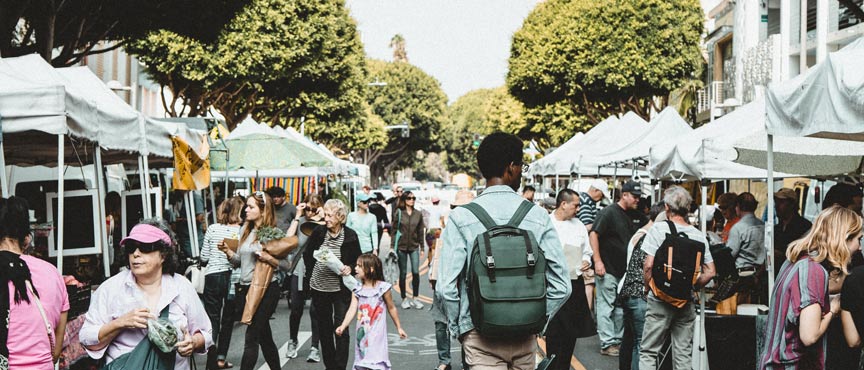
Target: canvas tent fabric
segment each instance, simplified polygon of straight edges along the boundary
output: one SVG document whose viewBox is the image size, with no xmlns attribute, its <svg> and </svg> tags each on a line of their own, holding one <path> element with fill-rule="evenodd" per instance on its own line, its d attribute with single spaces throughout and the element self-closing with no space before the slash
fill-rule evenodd
<svg viewBox="0 0 864 370">
<path fill-rule="evenodd" d="M 608 163 L 627 161 L 638 158 L 643 158 L 649 155 L 651 147 L 660 144 L 674 140 L 677 138 L 687 134 L 693 130 L 680 116 L 675 108 L 670 106 L 666 108 L 651 121 L 647 130 L 630 142 L 625 144 L 619 148 L 599 155 L 593 160 L 597 162 Z"/>
<path fill-rule="evenodd" d="M 773 169 L 780 172 L 795 173 L 803 176 L 822 177 L 853 173 L 859 173 L 864 155 L 864 146 L 860 142 L 820 138 L 775 136 L 773 146 L 774 164 Z M 767 164 L 767 136 L 764 130 L 735 142 L 735 147 L 738 154 L 735 162 L 761 168 L 765 168 Z"/>
<path fill-rule="evenodd" d="M 577 150 L 571 152 L 571 156 L 564 161 L 569 173 L 594 174 L 604 171 L 600 170 L 609 162 L 598 157 L 603 153 L 619 151 L 644 134 L 649 128 L 650 124 L 633 112 L 627 112 L 618 122 L 608 126 L 604 131 L 594 135 L 588 135 L 580 142 Z"/>
<path fill-rule="evenodd" d="M 65 88 L 61 83 L 37 82 L 26 79 L 21 73 L 9 65 L 9 61 L 17 58 L 2 58 L 0 62 L 0 122 L 3 126 L 3 132 L 18 132 L 27 130 L 33 127 L 43 126 L 52 127 L 63 127 L 66 121 L 65 106 Z M 30 59 L 31 55 L 19 58 Z"/>
<path fill-rule="evenodd" d="M 652 178 L 717 179 L 764 179 L 767 175 L 767 170 L 734 162 L 738 155 L 733 145 L 742 138 L 764 131 L 764 120 L 765 104 L 764 100 L 757 100 L 741 107 L 716 120 L 689 132 L 672 142 L 659 144 L 651 148 L 649 159 L 649 170 Z M 790 177 L 793 175 L 782 173 L 777 177 Z"/>
<path fill-rule="evenodd" d="M 788 81 L 772 85 L 768 90 L 766 96 L 767 103 L 766 112 L 767 116 L 766 127 L 767 133 L 778 136 L 808 136 L 850 140 L 864 141 L 864 68 L 861 67 L 864 60 L 864 38 L 860 38 L 838 51 L 830 53 L 826 60 L 811 68 L 808 72 Z"/>
<path fill-rule="evenodd" d="M 554 150 L 552 152 L 531 164 L 529 175 L 546 175 L 553 171 L 555 167 L 555 162 L 561 159 L 567 151 L 572 150 L 585 135 L 584 133 L 579 132 L 563 144 Z M 600 127 L 606 120 L 595 126 L 595 128 Z M 618 119 L 614 117 L 609 117 L 616 120 Z"/>
<path fill-rule="evenodd" d="M 247 119 L 236 127 L 224 140 L 228 148 L 230 160 L 226 167 L 225 154 L 214 152 L 211 158 L 211 168 L 215 171 L 228 171 L 232 171 L 244 169 L 253 171 L 268 170 L 289 170 L 323 166 L 327 166 L 330 162 L 326 156 L 301 144 L 296 140 L 265 125 Z M 266 155 L 261 149 L 267 148 Z"/>
</svg>

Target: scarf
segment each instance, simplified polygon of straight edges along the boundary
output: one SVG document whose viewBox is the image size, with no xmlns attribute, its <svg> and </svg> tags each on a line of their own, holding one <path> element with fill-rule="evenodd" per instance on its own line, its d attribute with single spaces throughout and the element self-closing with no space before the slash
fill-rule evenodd
<svg viewBox="0 0 864 370">
<path fill-rule="evenodd" d="M 9 361 L 8 363 L 9 351 L 7 345 L 9 330 L 10 308 L 10 296 L 13 296 L 16 305 L 23 301 L 30 303 L 30 298 L 27 292 L 26 282 L 30 281 L 31 286 L 33 286 L 30 271 L 26 263 L 21 259 L 19 255 L 8 251 L 0 251 L 0 370 L 5 370 L 9 369 Z M 10 280 L 13 283 L 14 291 L 8 289 Z M 39 297 L 34 285 L 33 290 L 34 294 Z"/>
</svg>

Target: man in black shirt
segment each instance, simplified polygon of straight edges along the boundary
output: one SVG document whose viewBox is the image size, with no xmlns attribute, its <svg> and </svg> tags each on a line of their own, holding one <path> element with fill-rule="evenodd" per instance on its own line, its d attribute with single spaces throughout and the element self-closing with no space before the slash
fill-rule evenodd
<svg viewBox="0 0 864 370">
<path fill-rule="evenodd" d="M 390 215 L 391 219 L 395 214 L 396 210 L 398 206 L 399 199 L 403 192 L 403 188 L 400 186 L 396 186 L 393 192 L 394 196 L 386 200 L 385 204 L 390 205 L 391 210 Z"/>
<path fill-rule="evenodd" d="M 593 259 L 596 278 L 596 298 L 597 329 L 601 345 L 601 354 L 611 356 L 618 356 L 619 349 L 623 334 L 623 310 L 615 305 L 618 281 L 623 275 L 626 269 L 628 242 L 639 227 L 643 225 L 643 217 L 638 217 L 639 213 L 634 211 L 642 194 L 640 183 L 633 181 L 628 181 L 622 187 L 620 201 L 601 210 L 596 219 L 590 232 L 589 237 L 594 254 Z"/>
<path fill-rule="evenodd" d="M 377 227 L 378 233 L 378 244 L 379 246 L 382 237 L 385 226 L 389 228 L 389 222 L 386 209 L 380 203 L 384 201 L 384 196 L 380 192 L 376 192 L 369 205 L 369 212 L 376 216 Z"/>
<path fill-rule="evenodd" d="M 778 224 L 774 226 L 774 267 L 775 277 L 779 272 L 780 268 L 786 259 L 786 252 L 788 244 L 802 237 L 808 232 L 812 225 L 809 221 L 800 216 L 798 212 L 798 198 L 797 194 L 794 190 L 787 188 L 782 188 L 774 194 L 777 217 L 779 220 Z"/>
</svg>

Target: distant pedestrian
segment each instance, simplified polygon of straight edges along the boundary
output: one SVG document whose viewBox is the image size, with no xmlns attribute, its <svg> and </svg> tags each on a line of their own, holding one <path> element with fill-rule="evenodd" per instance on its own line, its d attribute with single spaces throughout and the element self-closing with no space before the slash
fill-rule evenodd
<svg viewBox="0 0 864 370">
<path fill-rule="evenodd" d="M 287 199 L 285 190 L 281 187 L 275 186 L 268 188 L 265 192 L 272 198 L 274 206 L 274 216 L 276 220 L 276 227 L 282 230 L 283 232 L 288 230 L 290 224 L 297 214 L 297 207 Z"/>
<path fill-rule="evenodd" d="M 391 365 L 388 352 L 388 341 L 385 309 L 392 320 L 401 339 L 406 339 L 407 335 L 401 325 L 398 315 L 398 311 L 393 301 L 391 291 L 392 285 L 384 281 L 381 260 L 369 252 L 359 257 L 354 268 L 356 278 L 363 283 L 354 288 L 350 306 L 340 326 L 335 329 L 336 336 L 342 336 L 356 315 L 356 332 L 355 355 L 353 369 L 358 370 L 372 369 L 391 370 Z"/>
<path fill-rule="evenodd" d="M 494 369 L 533 370 L 535 366 L 536 335 L 527 331 L 521 334 L 502 337 L 485 335 L 477 330 L 477 326 L 488 323 L 472 321 L 472 313 L 483 308 L 472 305 L 468 287 L 468 271 L 465 267 L 469 261 L 474 240 L 480 235 L 486 233 L 487 229 L 469 209 L 458 207 L 451 212 L 442 236 L 442 242 L 445 246 L 441 254 L 438 287 L 444 300 L 451 334 L 460 338 L 465 356 L 465 362 L 473 369 Z M 522 159 L 522 141 L 516 136 L 499 132 L 486 136 L 477 152 L 478 166 L 486 181 L 487 188 L 471 203 L 481 207 L 494 223 L 501 225 L 508 223 L 525 201 L 516 191 L 521 183 L 523 169 L 527 168 Z M 558 236 L 547 212 L 536 206 L 532 206 L 518 224 L 519 229 L 531 230 L 545 259 L 545 315 L 552 318 L 568 298 L 571 292 L 568 272 Z M 525 318 L 526 312 L 514 312 L 514 317 Z M 537 283 L 525 282 L 530 285 Z"/>
<path fill-rule="evenodd" d="M 641 184 L 634 181 L 629 181 L 622 185 L 621 196 L 618 202 L 603 209 L 598 215 L 590 232 L 591 245 L 594 252 L 593 258 L 596 277 L 597 298 L 596 305 L 597 327 L 601 348 L 600 353 L 609 356 L 618 356 L 623 332 L 623 308 L 615 306 L 618 282 L 626 270 L 628 242 L 642 223 L 641 216 L 635 210 L 642 192 Z"/>
<path fill-rule="evenodd" d="M 427 254 L 427 264 L 431 266 L 432 259 L 435 253 L 436 244 L 440 237 L 443 227 L 445 221 L 442 210 L 440 207 L 440 198 L 434 195 L 431 199 L 432 205 L 424 208 L 424 214 L 428 216 L 424 221 L 424 223 L 427 227 L 426 238 L 426 242 L 429 251 Z"/>
<path fill-rule="evenodd" d="M 369 204 L 371 197 L 363 192 L 356 195 L 357 205 L 357 211 L 349 213 L 346 225 L 357 233 L 362 253 L 371 253 L 378 250 L 378 236 L 377 219 L 374 215 L 369 213 Z"/>
<path fill-rule="evenodd" d="M 740 219 L 740 218 L 737 212 L 737 207 L 738 197 L 736 193 L 730 192 L 719 195 L 717 201 L 717 205 L 725 220 L 724 228 L 720 235 L 723 243 L 727 243 L 731 229 Z"/>
<path fill-rule="evenodd" d="M 603 179 L 593 179 L 587 192 L 579 192 L 580 202 L 580 206 L 576 216 L 586 227 L 586 229 L 590 232 L 596 219 L 599 209 L 598 205 L 604 199 L 610 199 L 609 188 L 608 184 Z M 583 275 L 585 287 L 585 295 L 588 299 L 589 309 L 594 309 L 595 270 L 592 265 Z"/>
<path fill-rule="evenodd" d="M 535 196 L 536 190 L 533 186 L 527 185 L 523 187 L 522 194 L 523 198 L 524 198 L 530 202 L 534 202 L 534 198 Z"/>
<path fill-rule="evenodd" d="M 764 268 L 766 257 L 764 246 L 765 223 L 754 216 L 758 203 L 752 193 L 744 192 L 738 195 L 736 210 L 739 220 L 730 230 L 726 244 L 731 250 L 740 280 L 740 303 L 767 303 L 768 294 L 767 279 L 767 272 Z"/>
<path fill-rule="evenodd" d="M 399 287 L 402 300 L 401 307 L 405 309 L 421 309 L 425 306 L 417 300 L 420 288 L 419 267 L 419 254 L 424 242 L 424 231 L 425 227 L 421 212 L 415 208 L 416 197 L 411 191 L 407 191 L 402 194 L 396 214 L 393 216 L 394 226 L 391 232 L 391 250 L 397 250 L 400 275 L 399 280 Z M 406 288 L 407 272 L 409 261 L 411 265 L 412 281 L 412 298 L 408 299 Z"/>
<path fill-rule="evenodd" d="M 375 192 L 370 200 L 369 207 L 369 212 L 376 217 L 378 237 L 377 240 L 377 244 L 380 248 L 380 244 L 384 231 L 391 228 L 386 208 L 381 204 L 384 200 L 383 194 Z M 378 254 L 379 250 L 375 250 L 373 253 Z"/>
<path fill-rule="evenodd" d="M 385 204 L 390 205 L 390 216 L 391 220 L 395 222 L 396 212 L 398 208 L 400 200 L 403 194 L 403 186 L 396 186 L 393 191 L 393 196 L 385 201 Z"/>
<path fill-rule="evenodd" d="M 832 206 L 822 211 L 815 220 L 812 229 L 805 237 L 790 244 L 783 265 L 774 285 L 766 329 L 765 347 L 760 355 L 759 369 L 824 369 L 826 346 L 825 334 L 831 321 L 840 313 L 841 304 L 839 295 L 829 298 L 829 294 L 840 293 L 852 254 L 859 252 L 862 226 L 861 215 L 840 206 Z"/>
<path fill-rule="evenodd" d="M 798 195 L 794 190 L 787 188 L 782 188 L 774 194 L 775 206 L 778 222 L 774 230 L 774 268 L 775 276 L 779 275 L 779 271 L 783 261 L 786 259 L 786 251 L 789 245 L 794 241 L 802 237 L 810 230 L 812 223 L 804 218 L 799 214 Z"/>
<path fill-rule="evenodd" d="M 692 368 L 693 329 L 696 315 L 693 305 L 689 301 L 679 308 L 657 297 L 653 291 L 648 291 L 645 320 L 642 336 L 639 363 L 639 369 L 655 369 L 662 347 L 671 334 L 673 370 L 688 370 Z M 665 241 L 668 236 L 673 234 L 669 222 L 674 223 L 675 235 L 685 234 L 687 239 L 704 244 L 704 255 L 702 259 L 701 272 L 692 286 L 693 290 L 699 289 L 709 282 L 715 274 L 715 267 L 706 237 L 700 230 L 687 223 L 692 198 L 686 190 L 679 186 L 672 186 L 665 191 L 663 201 L 668 222 L 657 222 L 649 230 L 642 244 L 642 249 L 646 255 L 643 267 L 643 274 L 646 286 L 652 286 L 652 270 L 655 263 L 665 263 L 654 259 L 661 247 L 666 247 Z"/>
</svg>

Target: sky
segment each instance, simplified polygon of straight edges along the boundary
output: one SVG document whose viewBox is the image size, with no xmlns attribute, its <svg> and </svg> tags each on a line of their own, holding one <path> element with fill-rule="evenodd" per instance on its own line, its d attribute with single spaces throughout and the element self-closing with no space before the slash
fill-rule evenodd
<svg viewBox="0 0 864 370">
<path fill-rule="evenodd" d="M 392 52 L 389 46 L 390 39 L 396 34 L 402 34 L 406 41 L 406 50 L 410 63 L 420 68 L 438 80 L 451 103 L 469 91 L 482 88 L 493 88 L 505 85 L 512 34 L 521 27 L 524 20 L 539 1 L 534 0 L 347 0 L 347 6 L 356 21 L 367 56 L 375 59 L 392 60 Z"/>
</svg>

